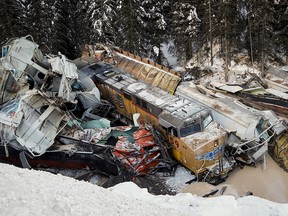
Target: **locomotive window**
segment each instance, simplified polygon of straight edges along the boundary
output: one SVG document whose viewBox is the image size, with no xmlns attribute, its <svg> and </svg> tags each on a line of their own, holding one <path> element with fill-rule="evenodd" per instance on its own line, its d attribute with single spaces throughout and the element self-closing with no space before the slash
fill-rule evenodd
<svg viewBox="0 0 288 216">
<path fill-rule="evenodd" d="M 212 117 L 213 116 L 209 115 L 205 117 L 203 121 L 203 128 L 206 128 L 212 121 Z"/>
<path fill-rule="evenodd" d="M 137 103 L 135 104 L 148 111 L 149 111 L 148 106 L 150 107 L 150 104 L 143 100 L 137 97 L 133 97 L 135 98 L 135 101 L 133 102 Z"/>
<path fill-rule="evenodd" d="M 200 124 L 194 124 L 196 125 L 191 125 L 187 127 L 180 129 L 180 135 L 181 137 L 185 137 L 189 135 L 193 134 L 197 132 L 201 132 L 201 129 Z"/>
<path fill-rule="evenodd" d="M 126 99 L 131 100 L 131 95 L 125 92 L 123 92 L 123 94 Z"/>
<path fill-rule="evenodd" d="M 146 109 L 147 110 L 148 110 L 147 103 L 144 101 L 142 101 L 142 108 Z"/>
<path fill-rule="evenodd" d="M 172 127 L 168 129 L 168 132 L 173 136 L 177 136 L 177 130 L 174 128 Z"/>
<path fill-rule="evenodd" d="M 139 98 L 135 97 L 135 99 L 136 105 L 141 106 L 141 103 Z"/>
<path fill-rule="evenodd" d="M 151 104 L 149 104 L 149 112 L 153 114 L 154 116 L 158 116 L 162 111 L 161 109 Z"/>
</svg>

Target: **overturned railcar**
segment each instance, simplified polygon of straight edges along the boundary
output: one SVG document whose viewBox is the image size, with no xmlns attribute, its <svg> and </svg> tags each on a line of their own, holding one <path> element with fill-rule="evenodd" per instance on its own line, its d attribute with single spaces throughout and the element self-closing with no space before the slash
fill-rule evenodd
<svg viewBox="0 0 288 216">
<path fill-rule="evenodd" d="M 270 153 L 276 162 L 287 170 L 288 165 L 287 161 L 288 157 L 287 150 L 287 123 L 269 110 L 262 111 L 253 109 L 238 102 L 222 96 L 217 95 L 212 92 L 213 98 L 208 96 L 211 92 L 200 85 L 196 87 L 192 82 L 183 82 L 179 83 L 181 75 L 176 72 L 143 58 L 115 47 L 109 47 L 99 46 L 87 46 L 88 49 L 84 52 L 82 57 L 85 59 L 88 55 L 97 59 L 100 55 L 103 60 L 107 62 L 112 62 L 119 68 L 130 74 L 136 79 L 152 85 L 157 86 L 166 91 L 177 96 L 182 97 L 200 104 L 204 107 L 211 110 L 214 120 L 224 128 L 229 133 L 226 150 L 228 155 L 237 163 L 255 165 L 259 161 L 264 159 L 269 146 Z M 287 68 L 283 67 L 281 70 L 269 69 L 265 78 L 265 80 L 270 88 L 275 88 L 282 92 L 285 88 L 285 76 L 287 79 Z M 275 104 L 273 108 L 280 109 Z M 207 95 L 201 94 L 205 92 Z M 280 111 L 283 113 L 283 109 Z"/>
<path fill-rule="evenodd" d="M 113 103 L 117 109 L 116 117 L 127 123 L 132 120 L 134 114 L 140 113 L 140 121 L 153 125 L 170 145 L 172 154 L 174 158 L 197 175 L 199 180 L 203 178 L 207 181 L 214 182 L 225 178 L 232 165 L 224 159 L 224 149 L 226 138 L 226 132 L 214 122 L 210 110 L 205 108 L 197 103 L 181 97 L 174 96 L 159 88 L 136 80 L 116 67 L 105 67 L 103 62 L 99 62 L 83 68 L 81 72 L 89 73 L 99 89 L 103 97 Z M 95 73 L 90 73 L 92 69 Z"/>
<path fill-rule="evenodd" d="M 284 121 L 276 116 L 273 112 L 268 110 L 264 111 L 261 111 L 248 107 L 241 103 L 225 97 L 221 98 L 214 98 L 199 92 L 194 84 L 190 82 L 185 82 L 179 85 L 175 94 L 191 100 L 194 100 L 202 104 L 203 106 L 211 109 L 215 121 L 223 126 L 229 133 L 228 145 L 231 149 L 231 153 L 238 161 L 238 159 L 247 164 L 255 165 L 257 162 L 262 160 L 264 155 L 268 151 L 268 147 L 276 137 L 282 134 L 286 134 L 287 127 Z M 205 91 L 202 87 L 200 91 Z M 202 86 L 198 86 L 199 89 Z"/>
</svg>

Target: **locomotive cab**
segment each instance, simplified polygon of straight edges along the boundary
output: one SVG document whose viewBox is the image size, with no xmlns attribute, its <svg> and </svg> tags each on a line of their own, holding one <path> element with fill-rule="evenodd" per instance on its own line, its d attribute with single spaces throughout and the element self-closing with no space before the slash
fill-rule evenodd
<svg viewBox="0 0 288 216">
<path fill-rule="evenodd" d="M 195 117 L 193 117 L 193 116 L 188 119 L 185 120 L 182 127 L 179 130 L 179 137 L 185 137 L 193 134 L 199 132 L 203 131 L 205 128 L 209 126 L 209 125 L 213 120 L 211 114 L 211 112 L 207 110 L 201 112 L 203 113 Z"/>
<path fill-rule="evenodd" d="M 218 166 L 217 169 L 220 169 L 218 165 L 220 160 L 222 160 L 224 153 L 224 146 L 226 139 L 226 132 L 217 125 L 213 120 L 210 110 L 203 108 L 191 103 L 180 109 L 175 110 L 174 112 L 164 111 L 158 116 L 160 128 L 172 146 L 172 153 L 175 159 L 177 160 L 192 171 L 199 177 L 201 173 L 205 172 L 208 167 L 215 168 L 215 165 Z"/>
<path fill-rule="evenodd" d="M 211 111 L 207 109 L 205 109 L 194 104 L 187 104 L 184 108 L 178 109 L 173 110 L 175 111 L 164 111 L 158 116 L 159 120 L 159 125 L 160 125 L 167 130 L 170 134 L 179 138 L 184 137 L 186 137 L 193 134 L 204 131 L 210 124 L 213 120 L 211 113 Z"/>
<path fill-rule="evenodd" d="M 120 119 L 127 119 L 132 120 L 133 114 L 137 113 L 141 116 L 139 120 L 152 125 L 163 135 L 171 147 L 171 153 L 176 160 L 195 173 L 198 177 L 207 171 L 210 175 L 217 172 L 216 176 L 221 175 L 220 171 L 215 172 L 212 170 L 220 170 L 220 162 L 224 155 L 224 145 L 228 134 L 214 122 L 210 110 L 193 101 L 167 93 L 167 92 L 152 85 L 147 84 L 137 80 L 115 67 L 106 70 L 104 67 L 102 71 L 97 70 L 93 75 L 95 81 L 104 98 L 114 104 L 119 113 Z"/>
</svg>

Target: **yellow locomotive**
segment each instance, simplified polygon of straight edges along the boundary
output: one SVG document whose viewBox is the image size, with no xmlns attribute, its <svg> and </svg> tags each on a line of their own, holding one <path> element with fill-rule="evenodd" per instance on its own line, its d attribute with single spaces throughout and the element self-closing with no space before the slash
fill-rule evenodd
<svg viewBox="0 0 288 216">
<path fill-rule="evenodd" d="M 170 94 L 159 88 L 134 79 L 130 74 L 126 74 L 120 69 L 108 64 L 101 62 L 97 62 L 82 69 L 82 71 L 90 76 L 96 84 L 100 91 L 102 97 L 111 102 L 116 107 L 120 120 L 128 121 L 133 119 L 133 114 L 139 113 L 141 120 L 148 124 L 153 125 L 166 139 L 171 145 L 174 158 L 197 175 L 198 179 L 203 177 L 209 179 L 216 177 L 221 179 L 227 176 L 227 171 L 224 160 L 224 145 L 228 134 L 214 122 L 212 118 L 211 111 L 192 101 Z"/>
</svg>

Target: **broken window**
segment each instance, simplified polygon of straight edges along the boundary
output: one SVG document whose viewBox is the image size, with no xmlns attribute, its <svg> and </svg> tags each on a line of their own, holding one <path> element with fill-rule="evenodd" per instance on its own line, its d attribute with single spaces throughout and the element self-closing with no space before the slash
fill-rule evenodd
<svg viewBox="0 0 288 216">
<path fill-rule="evenodd" d="M 149 112 L 153 114 L 154 116 L 158 116 L 162 111 L 162 109 L 155 106 L 151 104 L 149 104 L 148 109 L 149 107 Z"/>
<path fill-rule="evenodd" d="M 123 92 L 124 97 L 129 100 L 131 100 L 131 95 L 129 93 L 125 92 Z"/>
<path fill-rule="evenodd" d="M 212 117 L 213 116 L 209 115 L 205 117 L 203 121 L 203 128 L 206 128 L 212 121 Z"/>
<path fill-rule="evenodd" d="M 9 75 L 9 76 L 7 80 L 7 84 L 5 86 L 5 90 L 10 93 L 15 93 L 19 91 L 20 90 L 20 86 L 19 85 L 11 74 L 10 72 Z"/>
<path fill-rule="evenodd" d="M 147 103 L 148 102 L 142 101 L 142 108 L 146 110 L 148 110 Z"/>
<path fill-rule="evenodd" d="M 171 127 L 168 129 L 168 132 L 173 136 L 177 136 L 177 130 L 175 128 Z"/>
<path fill-rule="evenodd" d="M 141 106 L 141 102 L 139 98 L 135 97 L 135 101 L 136 105 Z"/>
<path fill-rule="evenodd" d="M 180 135 L 181 137 L 185 137 L 189 135 L 193 134 L 197 132 L 201 132 L 201 129 L 200 124 L 194 124 L 196 125 L 191 125 L 187 127 L 185 127 L 181 129 L 180 130 Z"/>
</svg>

